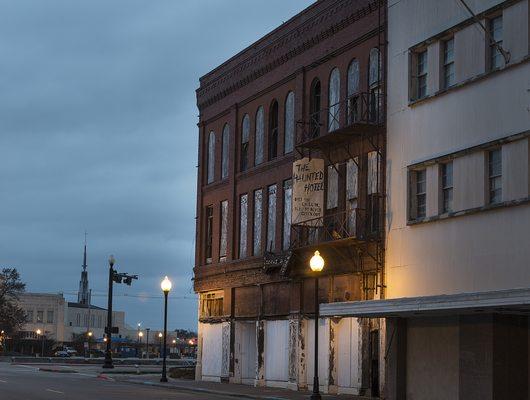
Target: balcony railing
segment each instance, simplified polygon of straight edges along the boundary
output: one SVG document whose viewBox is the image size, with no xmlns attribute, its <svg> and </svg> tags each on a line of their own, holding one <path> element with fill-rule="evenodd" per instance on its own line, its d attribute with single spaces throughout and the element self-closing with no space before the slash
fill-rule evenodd
<svg viewBox="0 0 530 400">
<path fill-rule="evenodd" d="M 382 94 L 377 91 L 366 93 L 366 92 L 353 95 L 329 107 L 313 113 L 309 115 L 309 120 L 298 122 L 302 127 L 302 131 L 299 144 L 305 143 L 331 133 L 340 131 L 344 132 L 345 128 L 375 126 L 381 125 L 384 120 L 383 113 L 383 101 Z"/>
<path fill-rule="evenodd" d="M 317 218 L 311 219 L 299 224 L 293 224 L 291 227 L 291 244 L 293 248 L 297 248 L 315 245 L 325 242 L 329 242 L 352 238 L 359 240 L 366 240 L 377 234 L 370 222 L 364 209 L 356 208 L 349 210 L 327 215 Z"/>
</svg>

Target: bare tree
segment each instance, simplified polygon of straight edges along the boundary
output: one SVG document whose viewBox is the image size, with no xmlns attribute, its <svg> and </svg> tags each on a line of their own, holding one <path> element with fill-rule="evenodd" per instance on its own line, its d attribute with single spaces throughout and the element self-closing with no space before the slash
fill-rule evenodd
<svg viewBox="0 0 530 400">
<path fill-rule="evenodd" d="M 25 291 L 25 284 L 20 281 L 20 275 L 16 269 L 17 268 L 3 268 L 0 273 L 0 329 L 5 331 L 9 335 L 14 334 L 26 321 L 26 315 L 23 309 L 18 305 L 19 295 Z"/>
</svg>

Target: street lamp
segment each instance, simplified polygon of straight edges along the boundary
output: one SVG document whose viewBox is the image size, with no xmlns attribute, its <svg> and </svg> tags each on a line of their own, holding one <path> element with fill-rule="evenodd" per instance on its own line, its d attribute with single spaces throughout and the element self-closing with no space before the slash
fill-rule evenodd
<svg viewBox="0 0 530 400">
<path fill-rule="evenodd" d="M 161 356 L 162 352 L 162 339 L 163 335 L 162 332 L 160 332 L 158 333 L 159 343 L 159 349 L 160 349 L 159 353 L 159 357 Z"/>
<path fill-rule="evenodd" d="M 142 358 L 141 355 L 141 343 L 143 335 L 143 333 L 144 332 L 140 331 L 138 333 L 138 343 L 137 358 L 138 356 L 138 349 L 140 352 L 140 357 L 138 358 Z"/>
<path fill-rule="evenodd" d="M 318 363 L 318 328 L 319 312 L 318 289 L 318 273 L 322 271 L 325 263 L 318 250 L 317 250 L 311 258 L 310 261 L 310 268 L 315 274 L 315 295 L 314 299 L 315 313 L 314 346 L 314 373 L 313 392 L 310 399 L 315 400 L 320 400 L 321 396 L 319 390 Z"/>
<path fill-rule="evenodd" d="M 45 356 L 44 355 L 44 332 L 40 330 L 42 329 L 37 329 L 36 331 L 37 337 L 40 336 L 41 338 L 41 357 Z"/>
<path fill-rule="evenodd" d="M 109 281 L 108 298 L 107 321 L 107 326 L 105 330 L 106 338 L 107 338 L 106 345 L 105 359 L 104 363 L 103 368 L 114 368 L 112 360 L 111 346 L 112 334 L 112 307 L 113 281 L 115 272 L 113 268 L 115 263 L 115 259 L 113 255 L 110 255 L 108 260 L 109 266 Z"/>
<path fill-rule="evenodd" d="M 90 330 L 88 333 L 87 331 L 88 340 L 87 338 L 88 346 L 87 345 L 88 352 L 88 356 L 90 359 L 90 341 L 93 335 L 93 334 Z"/>
<path fill-rule="evenodd" d="M 164 279 L 161 283 L 161 288 L 164 294 L 164 324 L 163 343 L 164 341 L 163 350 L 163 364 L 161 382 L 167 382 L 166 369 L 166 350 L 167 328 L 167 309 L 168 295 L 172 287 L 171 282 L 166 275 Z"/>
</svg>

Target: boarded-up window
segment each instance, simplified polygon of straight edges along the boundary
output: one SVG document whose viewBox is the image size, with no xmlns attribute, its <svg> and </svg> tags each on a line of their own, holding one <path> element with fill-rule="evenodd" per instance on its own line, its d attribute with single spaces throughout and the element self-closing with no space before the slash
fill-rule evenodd
<svg viewBox="0 0 530 400">
<path fill-rule="evenodd" d="M 208 147 L 207 170 L 207 183 L 211 183 L 214 181 L 215 169 L 215 134 L 212 130 L 209 134 L 208 141 Z"/>
<path fill-rule="evenodd" d="M 242 121 L 241 139 L 240 160 L 240 170 L 243 171 L 247 170 L 249 166 L 249 158 L 248 160 L 249 154 L 249 146 L 250 124 L 250 120 L 248 114 L 245 114 Z"/>
<path fill-rule="evenodd" d="M 332 301 L 335 302 L 352 301 L 356 301 L 361 300 L 361 281 L 360 283 L 361 275 L 341 275 L 333 277 L 333 285 L 332 290 L 333 296 Z"/>
<path fill-rule="evenodd" d="M 244 259 L 247 255 L 247 224 L 248 218 L 247 220 L 248 214 L 248 194 L 244 194 L 240 196 L 240 227 L 239 232 L 240 230 L 239 241 L 239 257 Z"/>
<path fill-rule="evenodd" d="M 263 286 L 263 311 L 264 315 L 269 316 L 288 315 L 290 311 L 290 288 L 289 283 L 286 282 L 267 284 Z"/>
<path fill-rule="evenodd" d="M 381 185 L 380 179 L 381 173 L 381 159 L 380 155 L 377 151 L 373 151 L 368 153 L 368 194 L 373 194 L 379 192 L 379 188 Z"/>
<path fill-rule="evenodd" d="M 257 111 L 256 114 L 255 139 L 255 165 L 259 165 L 263 162 L 264 152 L 264 110 L 262 106 L 260 106 Z"/>
<path fill-rule="evenodd" d="M 338 204 L 338 173 L 337 171 L 338 165 L 329 165 L 327 168 L 327 200 L 326 205 L 328 210 L 336 208 Z"/>
<path fill-rule="evenodd" d="M 227 249 L 228 224 L 228 202 L 229 201 L 225 200 L 221 202 L 221 218 L 220 241 L 220 261 L 226 261 Z"/>
<path fill-rule="evenodd" d="M 223 315 L 223 295 L 221 291 L 219 292 L 210 292 L 212 293 L 201 294 L 201 301 L 200 316 L 201 318 L 216 317 Z"/>
<path fill-rule="evenodd" d="M 267 250 L 271 252 L 275 251 L 276 225 L 276 195 L 277 189 L 276 185 L 272 185 L 268 187 L 268 203 L 267 226 Z"/>
<path fill-rule="evenodd" d="M 285 106 L 285 127 L 284 150 L 285 153 L 289 153 L 293 151 L 294 143 L 295 124 L 294 113 L 294 105 L 295 97 L 293 92 L 289 92 L 286 99 Z"/>
<path fill-rule="evenodd" d="M 253 255 L 260 255 L 262 251 L 262 234 L 263 202 L 263 189 L 259 189 L 254 191 L 254 204 L 253 227 Z"/>
<path fill-rule="evenodd" d="M 229 152 L 230 130 L 229 125 L 225 124 L 222 135 L 222 155 L 221 162 L 222 160 L 221 171 L 221 175 L 222 179 L 226 179 L 228 176 L 228 168 Z"/>
<path fill-rule="evenodd" d="M 239 287 L 234 289 L 234 311 L 235 317 L 254 317 L 258 316 L 261 298 L 260 291 L 259 287 L 255 286 L 246 286 L 244 287 Z"/>
<path fill-rule="evenodd" d="M 340 109 L 339 105 L 340 97 L 340 74 L 338 68 L 334 68 L 330 74 L 329 83 L 329 101 L 328 124 L 328 131 L 333 131 L 339 128 L 340 114 Z"/>
<path fill-rule="evenodd" d="M 347 82 L 348 108 L 348 123 L 351 124 L 357 122 L 359 118 L 361 110 L 361 102 L 358 95 L 359 89 L 359 74 L 360 76 L 359 68 L 359 64 L 358 60 L 354 59 L 350 64 L 348 69 Z"/>
<path fill-rule="evenodd" d="M 213 230 L 213 206 L 208 206 L 205 211 L 206 221 L 206 244 L 205 253 L 206 263 L 212 263 L 212 252 Z"/>
<path fill-rule="evenodd" d="M 283 214 L 283 239 L 282 244 L 283 250 L 289 249 L 290 245 L 291 218 L 292 191 L 292 180 L 286 180 L 283 187 L 284 191 Z"/>
<path fill-rule="evenodd" d="M 358 159 L 357 156 L 354 160 L 350 159 L 346 164 L 346 199 L 348 218 L 348 227 L 350 236 L 356 236 L 356 231 L 357 211 L 358 203 L 357 199 L 358 195 L 358 167 L 357 165 Z"/>
<path fill-rule="evenodd" d="M 277 157 L 279 128 L 278 125 L 279 120 L 278 115 L 278 103 L 275 99 L 270 107 L 269 114 L 269 144 L 268 148 L 269 150 L 268 159 L 271 160 Z"/>
</svg>

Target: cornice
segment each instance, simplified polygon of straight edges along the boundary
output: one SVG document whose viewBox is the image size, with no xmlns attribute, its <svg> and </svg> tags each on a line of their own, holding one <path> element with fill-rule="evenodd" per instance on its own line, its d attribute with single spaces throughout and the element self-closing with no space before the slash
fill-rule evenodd
<svg viewBox="0 0 530 400">
<path fill-rule="evenodd" d="M 242 62 L 228 70 L 220 76 L 202 84 L 196 92 L 199 111 L 211 105 L 246 85 L 270 72 L 339 32 L 355 22 L 378 10 L 380 0 L 367 1 L 365 7 L 357 8 L 359 0 L 347 0 L 334 3 L 317 15 L 288 32 Z M 345 9 L 353 10 L 348 16 L 335 23 L 334 17 Z M 308 37 L 302 43 L 292 46 L 302 37 Z"/>
</svg>

